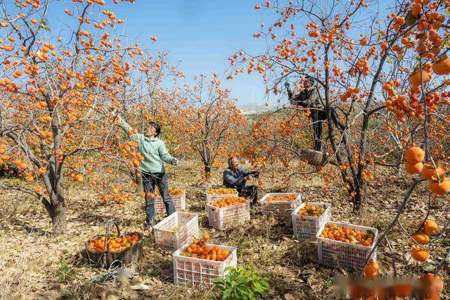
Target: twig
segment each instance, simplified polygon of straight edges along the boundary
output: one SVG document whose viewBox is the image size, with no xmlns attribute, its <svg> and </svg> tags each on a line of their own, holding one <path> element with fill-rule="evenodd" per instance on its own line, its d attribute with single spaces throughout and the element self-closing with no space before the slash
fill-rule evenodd
<svg viewBox="0 0 450 300">
<path fill-rule="evenodd" d="M 395 260 L 394 253 L 395 255 L 394 250 L 388 238 L 386 238 L 386 240 L 388 247 L 390 251 L 392 265 L 393 269 L 394 277 L 397 277 L 396 258 Z"/>
</svg>

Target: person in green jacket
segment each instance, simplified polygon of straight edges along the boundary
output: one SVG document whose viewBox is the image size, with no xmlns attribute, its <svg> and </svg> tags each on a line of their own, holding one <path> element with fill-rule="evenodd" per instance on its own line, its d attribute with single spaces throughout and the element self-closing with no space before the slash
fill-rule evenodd
<svg viewBox="0 0 450 300">
<path fill-rule="evenodd" d="M 154 195 L 155 187 L 157 186 L 162 197 L 166 210 L 167 215 L 170 215 L 176 211 L 168 189 L 168 178 L 165 172 L 164 163 L 168 163 L 177 166 L 178 160 L 169 154 L 163 141 L 158 138 L 162 129 L 159 124 L 155 122 L 150 122 L 146 135 L 138 133 L 130 135 L 131 127 L 118 114 L 118 123 L 121 128 L 129 134 L 131 139 L 138 142 L 138 149 L 144 158 L 139 168 L 142 176 L 145 199 L 146 215 L 145 228 L 150 229 L 154 222 L 155 210 Z"/>
</svg>

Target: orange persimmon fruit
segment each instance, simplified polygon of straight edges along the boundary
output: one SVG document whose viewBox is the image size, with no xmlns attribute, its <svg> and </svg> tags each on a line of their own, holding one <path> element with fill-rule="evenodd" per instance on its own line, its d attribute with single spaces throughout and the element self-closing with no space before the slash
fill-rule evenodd
<svg viewBox="0 0 450 300">
<path fill-rule="evenodd" d="M 435 74 L 442 75 L 446 75 L 450 74 L 450 58 L 446 55 L 433 63 L 432 68 Z"/>
<path fill-rule="evenodd" d="M 423 163 L 421 162 L 415 163 L 411 163 L 407 162 L 405 165 L 405 171 L 409 174 L 416 174 L 421 173 L 421 172 L 423 168 Z"/>
<path fill-rule="evenodd" d="M 378 261 L 374 260 L 370 260 L 367 264 L 364 269 L 364 277 L 371 279 L 372 279 L 378 276 L 380 268 Z"/>
<path fill-rule="evenodd" d="M 413 236 L 412 238 L 418 243 L 422 245 L 428 244 L 430 239 L 428 235 L 424 233 L 418 233 L 414 235 Z"/>
<path fill-rule="evenodd" d="M 429 256 L 429 251 L 423 248 L 413 246 L 411 250 L 411 255 L 413 259 L 420 262 L 424 262 L 428 260 Z"/>
<path fill-rule="evenodd" d="M 439 228 L 437 223 L 433 220 L 427 219 L 423 224 L 424 229 L 424 233 L 428 235 L 435 235 L 439 233 Z"/>
<path fill-rule="evenodd" d="M 409 163 L 413 164 L 414 163 L 418 163 L 423 161 L 425 157 L 425 152 L 419 147 L 413 145 L 412 147 L 408 148 L 405 152 L 404 157 L 405 155 L 405 160 Z"/>
<path fill-rule="evenodd" d="M 430 180 L 429 183 L 429 190 L 433 193 L 439 195 L 443 195 L 449 192 L 450 190 L 450 179 L 446 177 L 444 177 L 441 181 L 437 180 Z"/>
<path fill-rule="evenodd" d="M 425 165 L 424 163 L 421 173 L 422 177 L 428 180 L 432 180 L 433 177 L 439 178 L 440 177 L 445 173 L 444 169 L 440 167 L 436 167 L 436 169 L 432 164 L 426 163 Z"/>
</svg>

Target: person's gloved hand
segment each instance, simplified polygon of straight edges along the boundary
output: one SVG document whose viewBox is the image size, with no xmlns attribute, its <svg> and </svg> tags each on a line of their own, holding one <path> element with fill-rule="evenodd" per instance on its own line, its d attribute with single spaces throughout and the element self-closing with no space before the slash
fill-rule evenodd
<svg viewBox="0 0 450 300">
<path fill-rule="evenodd" d="M 289 88 L 290 86 L 289 82 L 286 81 L 284 85 L 285 85 L 286 88 Z"/>
<path fill-rule="evenodd" d="M 256 178 L 260 177 L 259 176 L 259 170 L 255 169 L 256 170 L 251 171 L 251 176 L 255 177 Z"/>
<path fill-rule="evenodd" d="M 173 157 L 172 164 L 176 166 L 177 164 L 178 166 L 178 161 L 179 163 L 178 159 L 174 158 Z"/>
</svg>

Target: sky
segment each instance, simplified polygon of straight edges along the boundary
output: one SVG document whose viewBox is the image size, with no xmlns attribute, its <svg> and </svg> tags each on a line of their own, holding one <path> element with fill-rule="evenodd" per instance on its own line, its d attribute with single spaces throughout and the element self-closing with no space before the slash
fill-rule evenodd
<svg viewBox="0 0 450 300">
<path fill-rule="evenodd" d="M 256 54 L 262 53 L 267 49 L 264 40 L 253 38 L 253 33 L 257 32 L 261 23 L 272 24 L 276 17 L 273 11 L 265 9 L 258 10 L 254 9 L 255 4 L 263 1 L 253 0 L 136 0 L 134 4 L 124 3 L 117 5 L 111 5 L 112 0 L 106 0 L 107 4 L 105 8 L 113 10 L 119 18 L 126 22 L 119 27 L 118 32 L 127 37 L 129 44 L 139 43 L 144 48 L 156 53 L 160 51 L 168 53 L 169 62 L 185 73 L 188 83 L 192 82 L 193 76 L 201 74 L 209 75 L 213 73 L 221 74 L 223 85 L 230 90 L 232 97 L 236 99 L 240 106 L 272 104 L 276 104 L 279 99 L 272 95 L 270 100 L 265 98 L 265 86 L 261 77 L 256 74 L 248 75 L 241 75 L 232 80 L 227 80 L 225 75 L 231 67 L 228 61 L 228 57 L 240 49 Z M 67 17 L 63 12 L 69 0 L 54 0 L 47 15 L 51 28 L 64 28 L 67 24 Z M 378 11 L 386 11 L 386 6 L 391 1 L 379 0 L 370 0 L 371 5 Z M 154 35 L 159 39 L 154 44 L 149 38 Z M 316 0 L 324 5 L 330 0 Z M 363 23 L 369 20 L 362 19 Z"/>
<path fill-rule="evenodd" d="M 262 105 L 266 104 L 265 93 L 265 87 L 261 77 L 254 75 L 243 75 L 232 80 L 226 80 L 225 72 L 231 68 L 227 58 L 235 52 L 242 49 L 255 53 L 263 51 L 266 45 L 263 41 L 253 38 L 252 34 L 258 30 L 261 22 L 273 19 L 268 10 L 254 10 L 255 0 L 138 0 L 133 4 L 125 3 L 118 5 L 109 5 L 105 7 L 114 11 L 119 18 L 124 19 L 124 23 L 119 31 L 126 35 L 130 43 L 137 41 L 151 51 L 163 51 L 168 53 L 170 62 L 184 72 L 188 81 L 198 74 L 210 75 L 214 72 L 222 76 L 224 86 L 232 91 L 232 97 L 236 99 L 239 105 Z M 48 17 L 52 27 L 67 24 L 67 20 L 63 12 L 65 5 L 59 1 L 54 3 L 49 11 Z M 154 34 L 158 39 L 155 44 L 149 39 Z"/>
</svg>

